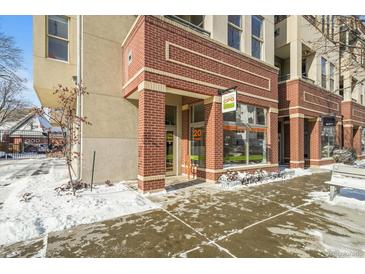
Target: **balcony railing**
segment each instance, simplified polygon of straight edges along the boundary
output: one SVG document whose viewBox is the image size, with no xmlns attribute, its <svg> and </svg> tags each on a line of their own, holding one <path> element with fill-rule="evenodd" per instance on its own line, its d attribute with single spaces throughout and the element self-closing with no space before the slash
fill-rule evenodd
<svg viewBox="0 0 365 274">
<path fill-rule="evenodd" d="M 192 29 L 201 33 L 207 36 L 210 36 L 210 32 L 198 26 L 177 16 L 173 15 L 165 15 L 164 17 L 168 18 L 168 19 L 172 20 Z"/>
</svg>

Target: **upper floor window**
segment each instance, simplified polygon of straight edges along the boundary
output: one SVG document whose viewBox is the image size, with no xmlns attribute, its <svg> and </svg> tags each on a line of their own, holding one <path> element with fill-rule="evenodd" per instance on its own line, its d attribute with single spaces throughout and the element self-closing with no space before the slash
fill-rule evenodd
<svg viewBox="0 0 365 274">
<path fill-rule="evenodd" d="M 333 91 L 334 91 L 334 81 L 335 83 L 334 78 L 335 68 L 334 64 L 330 63 L 330 90 Z"/>
<path fill-rule="evenodd" d="M 321 57 L 321 85 L 323 88 L 327 88 L 327 74 L 326 70 L 327 64 L 327 60 L 325 58 Z"/>
<path fill-rule="evenodd" d="M 242 21 L 242 17 L 239 15 L 228 15 L 228 45 L 238 50 L 240 50 L 241 44 Z"/>
<path fill-rule="evenodd" d="M 47 57 L 64 61 L 68 61 L 68 55 L 69 45 L 68 47 L 69 39 L 68 29 L 69 19 L 64 16 L 57 16 L 53 15 L 51 16 L 47 16 Z"/>
<path fill-rule="evenodd" d="M 263 18 L 259 16 L 252 16 L 252 56 L 257 58 L 260 59 L 262 58 L 263 35 Z"/>
</svg>

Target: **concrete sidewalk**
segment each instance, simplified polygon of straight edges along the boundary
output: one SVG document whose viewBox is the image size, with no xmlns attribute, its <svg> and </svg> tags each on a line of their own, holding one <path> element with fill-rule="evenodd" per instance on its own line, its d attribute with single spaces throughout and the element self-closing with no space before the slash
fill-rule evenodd
<svg viewBox="0 0 365 274">
<path fill-rule="evenodd" d="M 57 257 L 365 257 L 365 251 L 365 212 L 344 207 L 336 206 L 310 200 L 308 194 L 314 191 L 329 191 L 323 182 L 329 179 L 330 173 L 319 173 L 309 176 L 299 177 L 291 180 L 248 187 L 242 187 L 232 190 L 223 190 L 216 185 L 204 183 L 174 190 L 164 194 L 150 196 L 149 199 L 161 206 L 160 209 L 102 222 L 86 225 L 82 225 L 70 230 L 52 233 L 45 237 L 31 241 L 0 248 L 0 257 L 29 257 L 36 256 Z"/>
</svg>

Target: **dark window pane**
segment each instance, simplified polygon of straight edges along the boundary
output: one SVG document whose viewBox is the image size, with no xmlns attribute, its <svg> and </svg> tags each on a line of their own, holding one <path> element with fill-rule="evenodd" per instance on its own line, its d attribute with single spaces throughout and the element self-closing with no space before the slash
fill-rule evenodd
<svg viewBox="0 0 365 274">
<path fill-rule="evenodd" d="M 239 15 L 228 15 L 228 21 L 239 27 L 241 27 L 241 16 Z"/>
<path fill-rule="evenodd" d="M 64 38 L 64 39 L 68 39 L 68 20 L 66 17 L 60 16 L 48 16 L 48 34 Z"/>
<path fill-rule="evenodd" d="M 252 35 L 256 36 L 257 37 L 262 38 L 262 19 L 260 17 L 256 16 L 252 16 Z"/>
<path fill-rule="evenodd" d="M 266 162 L 266 152 L 265 133 L 263 132 L 249 132 L 249 164 L 253 164 L 264 163 Z"/>
<path fill-rule="evenodd" d="M 266 125 L 266 116 L 265 109 L 261 108 L 256 108 L 256 124 L 259 125 Z"/>
<path fill-rule="evenodd" d="M 254 38 L 252 38 L 252 56 L 256 58 L 261 59 L 261 42 L 258 40 Z"/>
<path fill-rule="evenodd" d="M 174 106 L 166 106 L 165 111 L 165 124 L 168 125 L 176 125 L 176 107 Z"/>
<path fill-rule="evenodd" d="M 194 105 L 193 110 L 194 108 L 194 121 L 192 122 L 203 122 L 204 120 L 204 104 L 196 104 L 198 105 Z"/>
<path fill-rule="evenodd" d="M 230 112 L 228 112 L 223 114 L 224 122 L 236 122 L 236 112 L 232 111 Z"/>
<path fill-rule="evenodd" d="M 48 57 L 61 60 L 67 61 L 68 59 L 68 43 L 69 42 L 58 39 L 52 37 L 48 37 Z"/>
<path fill-rule="evenodd" d="M 239 164 L 247 164 L 246 149 L 246 136 L 247 132 L 243 131 L 237 131 L 239 132 L 228 130 L 224 130 L 224 164 L 226 165 Z"/>
<path fill-rule="evenodd" d="M 321 136 L 321 149 L 322 147 L 321 154 L 322 158 L 325 158 L 332 157 L 335 143 L 335 137 L 336 131 L 334 126 L 324 126 L 322 127 Z"/>
<path fill-rule="evenodd" d="M 240 50 L 240 40 L 241 32 L 239 30 L 232 26 L 228 25 L 228 45 L 232 47 L 238 49 L 236 50 Z"/>
</svg>

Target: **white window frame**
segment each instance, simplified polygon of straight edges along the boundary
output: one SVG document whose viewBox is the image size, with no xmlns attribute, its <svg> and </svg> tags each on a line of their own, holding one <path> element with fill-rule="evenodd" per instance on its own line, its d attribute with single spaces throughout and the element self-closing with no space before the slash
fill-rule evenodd
<svg viewBox="0 0 365 274">
<path fill-rule="evenodd" d="M 47 14 L 46 19 L 46 57 L 49 59 L 55 60 L 60 62 L 69 63 L 69 59 L 70 55 L 69 51 L 70 49 L 70 45 L 69 47 L 70 41 L 69 39 L 70 35 L 70 17 L 62 15 L 58 15 L 67 19 L 67 36 L 68 38 L 66 39 L 62 37 L 57 36 L 50 34 L 49 33 L 49 17 Z M 55 58 L 49 56 L 49 37 L 67 42 L 67 61 Z"/>
<path fill-rule="evenodd" d="M 237 50 L 242 50 L 242 35 L 243 31 L 242 22 L 243 20 L 242 15 L 238 15 L 240 16 L 240 26 L 236 25 L 233 23 L 229 21 L 229 15 L 227 15 L 227 24 L 228 22 L 227 29 L 227 44 L 228 46 Z M 229 45 L 229 31 L 228 31 L 230 26 L 239 31 L 239 35 L 240 39 L 239 44 L 239 49 L 236 49 L 236 48 Z"/>
<path fill-rule="evenodd" d="M 258 41 L 260 44 L 260 58 L 257 59 L 263 60 L 263 55 L 264 35 L 264 18 L 262 16 L 254 15 L 251 18 L 251 32 L 252 40 L 254 40 Z M 252 23 L 253 17 L 256 17 L 261 20 L 261 31 L 260 35 L 263 37 L 258 37 L 252 33 Z M 252 53 L 253 53 L 253 49 L 251 48 L 251 55 L 254 57 Z M 252 48 L 252 41 L 251 42 L 251 46 Z M 257 58 L 256 56 L 255 58 Z"/>
</svg>

